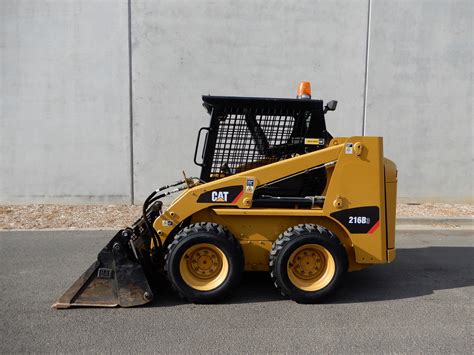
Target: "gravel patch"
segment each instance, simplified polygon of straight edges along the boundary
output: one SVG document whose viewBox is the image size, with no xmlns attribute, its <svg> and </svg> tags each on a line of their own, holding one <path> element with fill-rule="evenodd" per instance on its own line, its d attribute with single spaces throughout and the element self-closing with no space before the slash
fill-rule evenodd
<svg viewBox="0 0 474 355">
<path fill-rule="evenodd" d="M 458 204 L 436 203 L 424 203 L 420 204 L 416 203 L 410 203 L 406 204 L 397 204 L 397 217 L 470 217 L 472 218 L 474 214 L 474 204 Z"/>
<path fill-rule="evenodd" d="M 141 216 L 141 206 L 131 205 L 41 205 L 6 205 L 0 206 L 0 229 L 47 229 L 52 228 L 71 229 L 94 228 L 115 228 L 119 229 L 128 226 Z M 474 204 L 446 204 L 424 203 L 422 204 L 397 204 L 397 217 L 473 217 L 474 213 Z"/>
<path fill-rule="evenodd" d="M 119 229 L 127 226 L 133 223 L 141 214 L 141 206 L 123 205 L 23 205 L 21 206 L 13 205 L 0 206 L 0 229 L 35 229 L 58 228 L 68 228 L 72 229 L 81 228 L 115 228 Z"/>
</svg>

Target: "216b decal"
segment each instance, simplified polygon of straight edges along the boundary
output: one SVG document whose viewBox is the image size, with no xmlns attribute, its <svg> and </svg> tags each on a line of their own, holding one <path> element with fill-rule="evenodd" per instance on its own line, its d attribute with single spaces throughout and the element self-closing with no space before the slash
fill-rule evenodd
<svg viewBox="0 0 474 355">
<path fill-rule="evenodd" d="M 378 229 L 380 225 L 379 218 L 379 208 L 376 206 L 366 206 L 360 207 L 352 208 L 331 213 L 331 217 L 335 218 L 337 220 L 347 228 L 350 233 L 359 234 L 369 234 L 373 233 Z"/>
<path fill-rule="evenodd" d="M 369 217 L 361 216 L 349 216 L 349 224 L 370 224 L 370 219 Z"/>
</svg>

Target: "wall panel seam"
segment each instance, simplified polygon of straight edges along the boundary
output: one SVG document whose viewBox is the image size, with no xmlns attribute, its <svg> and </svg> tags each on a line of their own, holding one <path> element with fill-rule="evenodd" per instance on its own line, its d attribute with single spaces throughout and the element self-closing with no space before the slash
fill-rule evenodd
<svg viewBox="0 0 474 355">
<path fill-rule="evenodd" d="M 370 48 L 370 41 L 371 19 L 371 0 L 368 0 L 368 8 L 367 23 L 366 46 L 365 70 L 364 79 L 364 87 L 363 110 L 362 131 L 362 135 L 365 136 L 366 134 L 367 112 L 368 87 L 369 62 Z"/>
<path fill-rule="evenodd" d="M 129 81 L 129 130 L 130 138 L 129 142 L 130 146 L 130 201 L 133 206 L 135 201 L 134 170 L 134 147 L 133 112 L 133 77 L 132 68 L 133 70 L 132 61 L 132 21 L 131 4 L 131 0 L 128 0 L 128 41 L 128 67 L 129 73 L 128 77 Z"/>
</svg>

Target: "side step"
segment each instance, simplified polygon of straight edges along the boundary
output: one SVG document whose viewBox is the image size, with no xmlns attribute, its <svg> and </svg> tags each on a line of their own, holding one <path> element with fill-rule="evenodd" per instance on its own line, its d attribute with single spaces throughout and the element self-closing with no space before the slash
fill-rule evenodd
<svg viewBox="0 0 474 355">
<path fill-rule="evenodd" d="M 52 308 L 61 309 L 80 306 L 85 307 L 113 307 L 117 306 L 126 307 L 130 307 L 142 305 L 152 301 L 153 295 L 141 264 L 130 254 L 128 243 L 129 238 L 125 241 L 123 230 L 120 230 L 112 239 L 100 252 L 97 259 L 52 306 Z"/>
</svg>

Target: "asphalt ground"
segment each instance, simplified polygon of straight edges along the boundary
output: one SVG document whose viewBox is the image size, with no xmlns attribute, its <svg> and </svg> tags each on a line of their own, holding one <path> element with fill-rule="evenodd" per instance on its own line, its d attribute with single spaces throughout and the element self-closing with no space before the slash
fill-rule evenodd
<svg viewBox="0 0 474 355">
<path fill-rule="evenodd" d="M 397 236 L 398 257 L 394 263 L 376 266 L 348 275 L 344 285 L 331 303 L 316 305 L 301 305 L 282 298 L 274 288 L 267 274 L 246 274 L 240 288 L 227 303 L 212 305 L 198 305 L 182 303 L 170 289 L 165 287 L 156 296 L 156 301 L 150 306 L 130 309 L 118 308 L 111 309 L 89 308 L 66 310 L 54 310 L 49 307 L 94 260 L 97 253 L 114 234 L 109 231 L 56 231 L 0 232 L 0 300 L 1 304 L 0 327 L 0 353 L 36 352 L 179 353 L 266 353 L 270 352 L 303 353 L 407 353 L 472 353 L 474 321 L 473 311 L 474 287 L 474 240 L 472 230 L 456 231 L 398 231 Z"/>
</svg>

